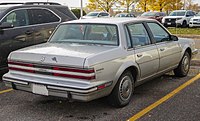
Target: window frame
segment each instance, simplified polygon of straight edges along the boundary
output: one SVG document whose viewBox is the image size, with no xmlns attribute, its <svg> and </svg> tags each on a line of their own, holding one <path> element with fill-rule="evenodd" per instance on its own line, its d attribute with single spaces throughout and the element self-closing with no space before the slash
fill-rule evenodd
<svg viewBox="0 0 200 121">
<path fill-rule="evenodd" d="M 40 24 L 35 24 L 31 25 L 21 26 L 12 28 L 4 29 L 6 30 L 10 29 L 14 29 L 28 27 L 32 27 L 40 25 L 46 25 L 56 23 L 60 23 L 61 22 L 61 17 L 55 13 L 55 12 L 48 8 L 43 7 L 45 8 L 41 7 L 25 7 L 21 8 L 17 8 L 13 9 L 8 12 L 0 19 L 0 24 L 4 18 L 8 15 L 14 11 L 18 10 L 22 10 L 23 9 L 27 10 L 28 14 L 29 21 L 30 23 L 30 19 L 29 12 L 28 10 L 35 9 L 45 9 L 51 12 L 59 18 L 60 20 L 59 22 L 55 22 Z"/>
</svg>

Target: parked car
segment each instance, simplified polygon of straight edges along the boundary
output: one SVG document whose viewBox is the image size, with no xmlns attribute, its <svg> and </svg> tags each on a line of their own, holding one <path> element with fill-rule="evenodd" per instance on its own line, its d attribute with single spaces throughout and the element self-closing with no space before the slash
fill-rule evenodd
<svg viewBox="0 0 200 121">
<path fill-rule="evenodd" d="M 189 27 L 200 27 L 200 11 L 197 15 L 196 13 L 196 17 L 195 15 L 194 17 L 190 19 Z"/>
<path fill-rule="evenodd" d="M 170 71 L 174 70 L 175 75 L 182 77 L 187 75 L 190 67 L 190 59 L 198 52 L 195 48 L 195 44 L 193 40 L 179 38 L 171 34 L 158 22 L 154 20 L 150 20 L 131 18 L 102 18 L 100 19 L 84 19 L 66 22 L 61 24 L 56 30 L 47 43 L 37 45 L 12 52 L 8 58 L 9 72 L 2 76 L 6 86 L 12 87 L 13 89 L 22 90 L 42 95 L 55 96 L 67 98 L 71 100 L 90 101 L 102 97 L 107 96 L 111 105 L 118 107 L 123 107 L 129 103 L 135 87 L 146 81 Z"/>
<path fill-rule="evenodd" d="M 162 20 L 162 24 L 166 27 L 179 27 L 179 26 L 183 27 L 187 27 L 189 24 L 190 19 L 195 16 L 195 13 L 193 11 L 189 10 L 176 10 L 172 12 L 169 14 L 169 16 L 164 17 Z"/>
<path fill-rule="evenodd" d="M 66 21 L 77 19 L 74 15 L 68 8 L 67 6 L 63 6 L 58 4 L 59 3 L 48 3 L 48 4 L 40 2 L 30 2 L 26 3 L 0 3 L 0 71 L 5 70 L 7 67 L 7 58 L 10 52 L 21 48 L 36 44 L 42 43 L 47 41 L 52 32 L 59 23 Z"/>
<path fill-rule="evenodd" d="M 116 17 L 137 17 L 132 13 L 119 13 L 114 16 Z"/>
<path fill-rule="evenodd" d="M 93 18 L 106 17 L 110 17 L 110 14 L 109 13 L 100 11 L 101 12 L 90 12 L 81 18 L 84 19 Z"/>
<path fill-rule="evenodd" d="M 161 22 L 163 17 L 166 16 L 166 13 L 162 12 L 143 12 L 145 13 L 141 14 L 142 15 L 137 17 L 142 18 L 154 19 L 160 22 Z"/>
</svg>

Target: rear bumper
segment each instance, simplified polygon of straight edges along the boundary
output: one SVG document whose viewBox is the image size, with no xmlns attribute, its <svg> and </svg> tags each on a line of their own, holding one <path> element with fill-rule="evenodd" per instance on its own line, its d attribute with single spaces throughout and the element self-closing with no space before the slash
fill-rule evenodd
<svg viewBox="0 0 200 121">
<path fill-rule="evenodd" d="M 189 27 L 200 27 L 200 23 L 194 23 L 190 22 L 189 25 Z"/>
<path fill-rule="evenodd" d="M 168 22 L 167 24 L 167 22 L 162 24 L 166 27 L 174 27 L 181 26 L 181 23 L 177 23 L 173 22 L 172 23 Z"/>
<path fill-rule="evenodd" d="M 76 86 L 71 86 L 63 84 L 61 85 L 55 84 L 57 83 L 59 83 L 56 80 L 54 85 L 53 83 L 48 83 L 44 81 L 38 82 L 37 80 L 39 79 L 35 78 L 33 78 L 37 81 L 28 80 L 30 79 L 27 80 L 27 78 L 22 79 L 18 78 L 20 77 L 10 76 L 10 74 L 8 73 L 3 76 L 3 80 L 6 86 L 11 87 L 16 90 L 20 90 L 30 92 L 36 94 L 48 96 L 53 96 L 67 98 L 71 100 L 77 100 L 87 102 L 107 95 L 111 92 L 112 82 L 113 81 L 106 82 L 102 82 L 95 85 L 94 84 L 90 84 L 83 86 L 79 88 Z M 106 85 L 105 88 L 97 88 L 102 85 Z"/>
</svg>

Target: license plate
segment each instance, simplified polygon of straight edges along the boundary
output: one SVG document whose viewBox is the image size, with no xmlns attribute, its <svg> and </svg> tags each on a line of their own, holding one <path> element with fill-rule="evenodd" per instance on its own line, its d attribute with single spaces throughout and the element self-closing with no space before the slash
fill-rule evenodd
<svg viewBox="0 0 200 121">
<path fill-rule="evenodd" d="M 48 95 L 48 91 L 46 87 L 46 86 L 38 84 L 32 84 L 32 92 L 36 94 L 47 95 Z"/>
<path fill-rule="evenodd" d="M 169 25 L 171 25 L 171 23 L 166 23 Z"/>
</svg>

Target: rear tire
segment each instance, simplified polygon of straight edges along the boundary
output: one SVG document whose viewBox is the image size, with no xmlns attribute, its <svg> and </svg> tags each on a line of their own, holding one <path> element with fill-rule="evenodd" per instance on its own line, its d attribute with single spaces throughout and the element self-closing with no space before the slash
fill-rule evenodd
<svg viewBox="0 0 200 121">
<path fill-rule="evenodd" d="M 185 53 L 178 66 L 175 70 L 174 68 L 174 72 L 175 76 L 182 77 L 188 76 L 186 75 L 188 74 L 190 67 L 190 56 L 188 52 L 185 52 Z"/>
<path fill-rule="evenodd" d="M 112 92 L 108 97 L 108 100 L 111 105 L 115 107 L 123 107 L 127 105 L 129 103 L 134 90 L 134 79 L 130 71 L 125 71 L 120 77 Z"/>
<path fill-rule="evenodd" d="M 188 26 L 186 21 L 184 20 L 182 24 L 182 27 L 185 28 Z"/>
</svg>

